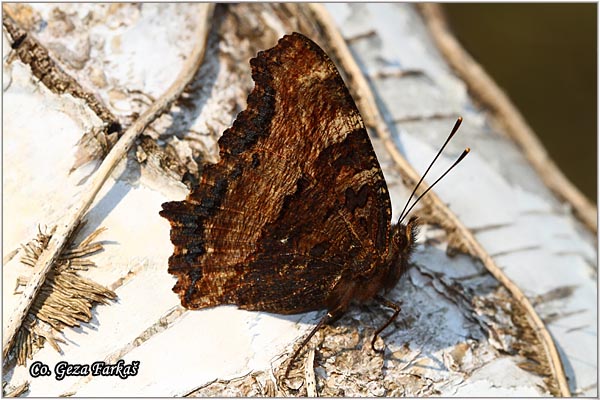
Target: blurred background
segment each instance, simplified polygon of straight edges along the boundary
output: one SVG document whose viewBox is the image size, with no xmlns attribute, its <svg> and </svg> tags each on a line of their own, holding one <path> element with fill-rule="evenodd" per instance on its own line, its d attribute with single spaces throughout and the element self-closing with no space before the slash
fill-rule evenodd
<svg viewBox="0 0 600 400">
<path fill-rule="evenodd" d="M 554 160 L 572 182 L 592 201 L 597 203 L 597 9 L 596 3 L 578 4 L 475 4 L 446 3 L 444 8 L 454 33 L 466 49 L 486 70 L 505 91 L 539 137 Z"/>
</svg>

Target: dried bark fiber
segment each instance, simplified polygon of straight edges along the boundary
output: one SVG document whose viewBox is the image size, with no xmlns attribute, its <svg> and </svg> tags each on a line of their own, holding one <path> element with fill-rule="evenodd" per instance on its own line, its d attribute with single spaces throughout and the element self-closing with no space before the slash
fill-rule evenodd
<svg viewBox="0 0 600 400">
<path fill-rule="evenodd" d="M 495 250 L 483 262 L 513 255 L 514 247 L 491 246 L 485 231 L 497 233 L 493 223 L 506 215 L 501 209 L 493 220 L 470 201 L 474 196 L 460 182 L 462 171 L 438 189 L 439 203 L 449 203 L 463 225 L 475 232 L 480 248 L 464 238 L 453 219 L 430 202 L 418 212 L 426 223 L 416 250 L 413 267 L 388 296 L 403 304 L 400 316 L 376 345 L 386 348 L 384 355 L 372 352 L 369 341 L 374 331 L 390 314 L 376 304 L 352 307 L 344 317 L 316 334 L 286 383 L 279 380 L 295 344 L 317 322 L 315 313 L 285 317 L 220 307 L 199 312 L 182 310 L 165 266 L 173 248 L 168 241 L 168 225 L 155 215 L 162 202 L 184 198 L 187 191 L 181 180 L 193 187 L 206 161 L 217 162 L 215 141 L 245 106 L 252 84 L 248 62 L 258 51 L 272 47 L 283 34 L 299 30 L 316 41 L 335 59 L 342 58 L 326 28 L 307 5 L 241 4 L 217 7 L 208 38 L 205 62 L 172 109 L 149 125 L 139 145 L 116 170 L 88 214 L 93 226 L 105 225 L 120 248 L 93 256 L 95 263 L 106 262 L 112 267 L 94 276 L 118 295 L 120 303 L 98 309 L 98 330 L 64 334 L 76 345 L 62 344 L 65 357 L 104 359 L 114 362 L 121 358 L 141 361 L 140 375 L 117 383 L 87 376 L 62 382 L 31 380 L 29 395 L 227 395 L 448 395 L 538 395 L 558 392 L 558 385 L 536 326 L 520 306 L 521 302 L 477 260 L 488 247 Z M 439 140 L 432 132 L 448 133 L 457 114 L 466 110 L 464 127 L 450 153 L 480 140 L 476 130 L 486 121 L 470 104 L 459 84 L 438 71 L 448 71 L 438 60 L 431 61 L 424 29 L 414 10 L 408 5 L 331 5 L 334 16 L 371 86 L 358 86 L 356 69 L 344 77 L 363 116 L 390 191 L 392 212 L 400 211 L 414 181 L 396 157 L 400 152 L 421 170 Z M 198 39 L 191 36 L 194 5 L 142 5 L 86 6 L 92 17 L 83 20 L 70 5 L 58 6 L 75 26 L 73 37 L 89 31 L 111 43 L 85 62 L 82 71 L 100 59 L 107 86 L 93 89 L 120 121 L 135 121 L 144 104 L 166 91 L 165 77 L 181 68 L 183 57 Z M 419 43 L 396 54 L 385 31 L 387 24 L 371 27 L 372 21 L 385 20 L 381 13 L 395 15 L 398 27 L 408 27 L 400 44 Z M 586 370 L 575 364 L 577 383 L 571 390 L 590 393 Z M 22 366 L 10 371 L 10 387 L 17 388 L 28 375 Z M 385 120 L 378 120 L 375 112 L 364 111 L 364 99 L 370 96 L 383 111 Z M 27 87 L 19 61 L 15 61 L 13 87 Z M 56 184 L 71 191 L 68 175 L 72 162 L 57 175 Z M 155 50 L 133 57 L 133 51 L 117 51 L 131 43 Z M 60 65 L 79 81 L 83 81 L 77 62 Z M 48 20 L 50 6 L 35 5 L 33 12 Z M 535 304 L 537 310 L 555 310 L 554 299 Z M 33 357 L 51 363 L 57 359 L 44 349 Z M 490 180 L 505 188 L 507 178 L 497 171 Z M 51 210 L 64 208 L 48 194 L 46 201 Z M 68 146 L 73 146 L 85 132 L 69 137 Z M 583 290 L 575 290 L 562 299 L 577 299 Z M 475 163 L 479 173 L 488 173 L 490 166 Z M 125 75 L 117 64 L 137 72 Z M 57 95 L 40 93 L 48 103 Z M 40 46 L 56 49 L 39 37 Z M 518 179 L 535 179 L 526 171 Z M 5 141 L 19 139 L 8 131 Z M 581 249 L 584 261 L 593 255 Z M 113 21 L 113 32 L 102 29 Z M 526 163 L 518 162 L 519 167 L 528 172 Z M 147 61 L 154 52 L 161 58 Z M 413 31 L 418 39 L 408 39 Z"/>
</svg>

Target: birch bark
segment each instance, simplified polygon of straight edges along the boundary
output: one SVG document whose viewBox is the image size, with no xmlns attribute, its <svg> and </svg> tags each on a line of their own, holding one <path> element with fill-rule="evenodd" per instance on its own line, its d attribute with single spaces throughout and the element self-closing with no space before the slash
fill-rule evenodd
<svg viewBox="0 0 600 400">
<path fill-rule="evenodd" d="M 64 333 L 63 355 L 46 346 L 27 365 L 6 367 L 3 379 L 13 388 L 29 380 L 29 396 L 128 396 L 301 394 L 312 395 L 424 395 L 535 396 L 557 393 L 557 383 L 547 368 L 546 354 L 531 355 L 527 351 L 540 348 L 530 322 L 513 308 L 519 301 L 490 274 L 479 260 L 461 253 L 449 258 L 445 253 L 462 245 L 445 226 L 425 226 L 413 268 L 389 296 L 403 303 L 401 317 L 384 334 L 386 352 L 383 357 L 369 350 L 370 335 L 387 317 L 387 311 L 373 304 L 357 307 L 313 338 L 307 360 L 290 390 L 275 380 L 294 345 L 318 320 L 320 313 L 286 316 L 246 312 L 227 306 L 192 313 L 181 308 L 165 266 L 171 251 L 168 223 L 157 215 L 163 201 L 183 199 L 188 191 L 180 180 L 216 158 L 216 139 L 245 105 L 245 98 L 252 86 L 248 61 L 259 50 L 271 47 L 285 32 L 302 31 L 327 48 L 328 42 L 303 6 L 242 4 L 217 7 L 204 62 L 194 81 L 169 113 L 156 120 L 107 181 L 89 210 L 84 236 L 100 226 L 107 226 L 105 251 L 93 257 L 98 269 L 87 271 L 86 276 L 115 290 L 119 301 L 94 308 L 93 323 Z M 594 238 L 548 190 L 515 146 L 469 96 L 465 86 L 440 56 L 412 5 L 367 4 L 326 5 L 368 81 L 397 149 L 417 171 L 423 171 L 459 114 L 466 119 L 463 128 L 431 176 L 435 175 L 468 144 L 474 152 L 435 192 L 473 233 L 491 258 L 534 304 L 557 343 L 572 394 L 596 395 L 596 252 Z M 19 21 L 82 86 L 97 96 L 125 127 L 171 84 L 197 39 L 191 35 L 197 4 L 39 4 L 21 5 Z M 8 63 L 11 43 L 4 33 L 4 249 L 8 252 L 35 235 L 39 223 L 50 225 L 61 220 L 103 154 L 77 145 L 83 135 L 103 122 L 85 100 L 50 91 L 19 59 Z M 141 361 L 138 374 L 125 380 L 112 377 L 30 377 L 28 369 L 34 360 L 53 366 L 64 360 L 80 364 L 102 361 L 111 363 Z M 412 188 L 404 186 L 400 168 L 382 138 L 372 138 L 388 184 L 395 214 L 400 211 Z M 3 316 L 9 315 L 20 298 L 12 293 L 16 277 L 27 272 L 16 254 L 3 267 Z M 70 168 L 83 157 L 84 163 L 69 175 Z M 433 211 L 420 210 L 425 220 Z"/>
</svg>

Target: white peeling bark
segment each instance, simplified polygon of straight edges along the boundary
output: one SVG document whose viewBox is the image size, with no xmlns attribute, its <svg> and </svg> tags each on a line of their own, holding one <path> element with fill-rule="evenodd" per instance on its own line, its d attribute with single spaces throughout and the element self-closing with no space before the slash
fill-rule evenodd
<svg viewBox="0 0 600 400">
<path fill-rule="evenodd" d="M 436 190 L 507 273 L 536 302 L 539 313 L 553 319 L 548 325 L 561 349 L 573 392 L 594 395 L 596 312 L 590 300 L 596 295 L 593 239 L 556 201 L 509 141 L 491 126 L 484 112 L 475 108 L 462 84 L 439 57 L 413 7 L 406 5 L 328 5 L 370 82 L 401 152 L 421 172 L 459 113 L 466 121 L 445 161 L 468 144 L 474 153 Z M 175 281 L 167 272 L 167 260 L 172 251 L 168 222 L 158 216 L 161 202 L 183 199 L 188 190 L 161 169 L 151 154 L 145 163 L 132 151 L 108 179 L 89 211 L 84 236 L 101 225 L 107 227 L 105 251 L 92 257 L 99 267 L 83 275 L 115 290 L 118 301 L 94 308 L 92 323 L 64 331 L 63 355 L 46 346 L 33 357 L 51 366 L 63 360 L 75 363 L 141 361 L 138 375 L 124 379 L 106 377 L 30 378 L 27 366 L 7 369 L 3 378 L 13 388 L 29 380 L 29 396 L 137 396 L 282 394 L 273 376 L 295 342 L 311 329 L 320 314 L 312 313 L 286 317 L 242 311 L 230 306 L 192 312 L 183 310 L 171 288 Z M 548 389 L 542 378 L 519 367 L 522 357 L 498 352 L 517 340 L 505 329 L 511 326 L 506 296 L 481 264 L 467 256 L 446 257 L 447 235 L 442 229 L 427 226 L 422 233 L 414 267 L 388 296 L 403 303 L 399 321 L 384 332 L 385 358 L 369 350 L 370 334 L 387 318 L 388 312 L 373 304 L 354 308 L 342 320 L 318 333 L 311 345 L 320 344 L 312 355 L 317 365 L 307 364 L 307 394 L 336 395 L 545 395 Z M 60 50 L 65 67 L 81 84 L 96 93 L 123 122 L 142 109 L 132 88 L 156 98 L 165 91 L 197 40 L 192 36 L 195 4 L 64 5 L 32 4 L 32 15 L 48 23 L 36 36 L 48 48 L 72 47 L 71 52 Z M 75 158 L 75 146 L 83 133 L 100 122 L 81 100 L 53 94 L 31 77 L 28 67 L 16 61 L 4 66 L 4 249 L 8 252 L 35 235 L 38 223 L 50 225 L 61 218 L 81 189 L 77 184 L 95 167 L 93 163 L 68 174 Z M 214 161 L 215 140 L 243 106 L 251 84 L 247 56 L 261 39 L 272 46 L 282 33 L 300 29 L 273 6 L 230 6 L 237 17 L 221 20 L 220 35 L 213 33 L 202 69 L 187 96 L 192 104 L 179 103 L 170 114 L 152 124 L 152 138 L 168 142 L 176 132 L 181 135 L 171 143 L 184 153 L 203 150 Z M 409 193 L 385 147 L 375 138 L 374 145 L 388 183 L 395 215 L 400 211 Z M 10 314 L 19 298 L 12 295 L 16 277 L 28 272 L 15 255 L 3 268 L 3 316 Z M 567 285 L 575 287 L 564 296 L 544 296 Z M 189 129 L 204 134 L 190 141 L 184 136 Z M 81 54 L 89 42 L 89 59 Z M 469 296 L 450 291 L 458 287 Z M 4 37 L 5 53 L 11 48 Z M 240 31 L 248 37 L 238 41 Z"/>
<path fill-rule="evenodd" d="M 482 110 L 478 109 L 465 91 L 465 86 L 451 71 L 429 38 L 422 21 L 411 6 L 382 4 L 358 5 L 340 5 L 328 7 L 370 80 L 388 120 L 394 124 L 397 145 L 409 162 L 419 171 L 424 171 L 458 114 L 466 119 L 449 153 L 456 155 L 466 146 L 471 146 L 472 152 L 464 163 L 435 190 L 467 227 L 473 230 L 477 239 L 509 277 L 524 291 L 544 319 L 558 346 L 573 394 L 596 396 L 597 392 L 597 350 L 597 312 L 593 302 L 597 295 L 597 256 L 593 236 L 546 187 L 518 149 Z M 437 176 L 445 166 L 438 165 Z M 447 156 L 448 164 L 453 156 Z"/>
</svg>

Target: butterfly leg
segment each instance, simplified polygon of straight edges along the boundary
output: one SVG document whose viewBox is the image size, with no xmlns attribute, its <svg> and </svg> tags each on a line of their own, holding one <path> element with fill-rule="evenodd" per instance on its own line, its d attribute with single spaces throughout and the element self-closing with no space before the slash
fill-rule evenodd
<svg viewBox="0 0 600 400">
<path fill-rule="evenodd" d="M 389 318 L 387 322 L 377 329 L 377 330 L 374 334 L 371 344 L 372 349 L 376 352 L 380 352 L 380 353 L 384 351 L 384 349 L 379 350 L 375 348 L 375 343 L 378 336 L 382 331 L 386 328 L 396 319 L 399 314 L 401 309 L 399 305 L 386 299 L 380 295 L 376 295 L 374 298 L 385 306 L 390 308 L 394 310 L 393 315 Z"/>
<path fill-rule="evenodd" d="M 304 347 L 322 326 L 332 319 L 333 319 L 332 313 L 328 312 L 325 316 L 324 315 L 318 323 L 304 340 L 294 353 L 290 360 L 286 369 L 284 377 L 287 379 L 290 370 L 292 365 L 300 352 Z"/>
</svg>

